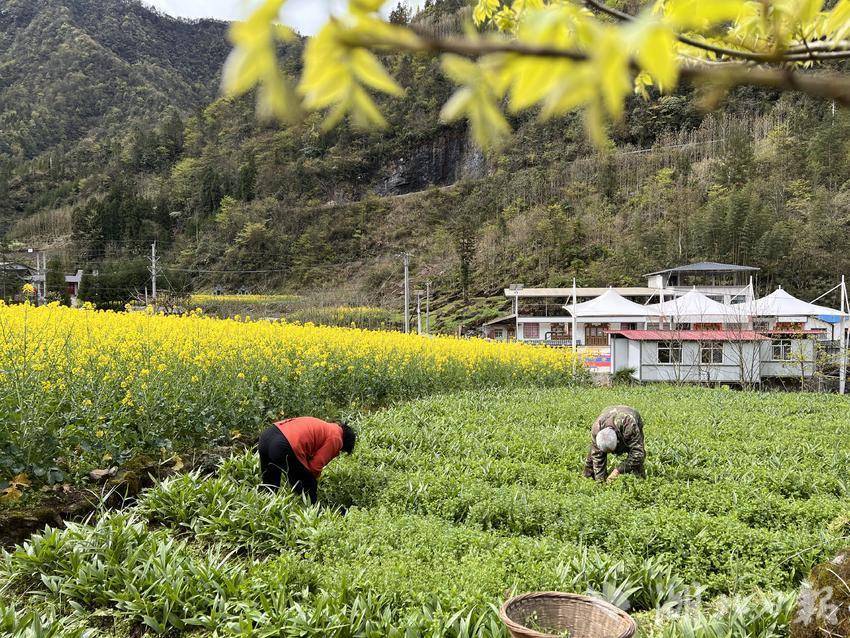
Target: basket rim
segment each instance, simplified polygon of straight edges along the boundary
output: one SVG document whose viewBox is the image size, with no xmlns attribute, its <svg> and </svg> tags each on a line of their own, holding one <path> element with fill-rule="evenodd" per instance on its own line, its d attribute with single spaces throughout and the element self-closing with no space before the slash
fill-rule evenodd
<svg viewBox="0 0 850 638">
<path fill-rule="evenodd" d="M 521 594 L 510 597 L 499 607 L 499 617 L 509 630 L 515 630 L 537 638 L 547 638 L 552 635 L 538 632 L 518 623 L 508 616 L 507 611 L 508 607 L 517 602 L 523 600 L 541 598 L 551 598 L 582 601 L 602 608 L 614 614 L 627 622 L 630 626 L 625 632 L 621 632 L 620 636 L 630 635 L 629 630 L 635 631 L 637 627 L 635 620 L 620 608 L 602 599 L 581 594 L 551 591 L 541 591 Z"/>
</svg>

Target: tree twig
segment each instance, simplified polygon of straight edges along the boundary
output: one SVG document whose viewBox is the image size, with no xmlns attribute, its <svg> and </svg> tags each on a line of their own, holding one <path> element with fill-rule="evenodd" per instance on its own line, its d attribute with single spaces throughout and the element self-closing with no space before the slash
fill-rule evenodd
<svg viewBox="0 0 850 638">
<path fill-rule="evenodd" d="M 676 34 L 678 41 L 684 44 L 722 56 L 755 62 L 775 63 L 785 61 L 791 61 L 795 62 L 850 58 L 850 42 L 842 41 L 834 43 L 825 41 L 808 45 L 804 42 L 802 46 L 796 46 L 777 53 L 762 53 L 721 47 L 710 43 L 681 34 Z M 599 0 L 583 0 L 586 5 L 600 12 L 622 21 L 635 21 L 635 16 L 612 7 Z M 829 56 L 819 52 L 821 49 L 830 52 Z"/>
<path fill-rule="evenodd" d="M 811 73 L 798 72 L 789 67 L 761 66 L 736 62 L 714 63 L 687 63 L 680 68 L 680 76 L 690 81 L 728 88 L 737 86 L 750 85 L 782 91 L 798 91 L 814 97 L 832 99 L 842 105 L 850 106 L 850 77 L 833 72 Z M 400 41 L 387 42 L 352 33 L 345 36 L 346 44 L 375 49 L 381 51 L 396 49 L 434 54 L 451 53 L 472 58 L 497 54 L 513 54 L 521 56 L 571 60 L 577 62 L 587 62 L 591 57 L 586 53 L 578 50 L 526 44 L 516 40 L 481 38 L 441 38 L 416 32 L 416 38 Z M 631 68 L 635 71 L 639 70 L 638 64 L 631 62 Z"/>
</svg>

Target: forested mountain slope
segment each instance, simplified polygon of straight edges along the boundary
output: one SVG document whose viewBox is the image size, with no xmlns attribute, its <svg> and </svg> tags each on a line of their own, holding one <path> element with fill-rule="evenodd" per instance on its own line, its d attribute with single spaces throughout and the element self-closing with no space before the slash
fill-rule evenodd
<svg viewBox="0 0 850 638">
<path fill-rule="evenodd" d="M 229 48 L 224 38 L 226 25 L 212 21 L 187 23 L 156 14 L 129 0 L 5 0 L 0 8 L 0 155 L 12 160 L 29 159 L 54 146 L 71 144 L 92 133 L 127 123 L 131 119 L 155 116 L 171 105 L 187 113 L 212 99 L 216 94 L 221 64 Z"/>
</svg>

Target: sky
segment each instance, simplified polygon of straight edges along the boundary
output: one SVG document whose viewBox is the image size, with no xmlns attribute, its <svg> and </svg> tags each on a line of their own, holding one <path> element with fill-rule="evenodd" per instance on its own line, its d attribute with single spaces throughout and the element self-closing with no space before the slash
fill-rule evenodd
<svg viewBox="0 0 850 638">
<path fill-rule="evenodd" d="M 256 0 L 142 0 L 147 4 L 173 16 L 188 18 L 214 18 L 231 21 L 244 18 Z M 281 15 L 282 21 L 291 26 L 304 35 L 312 35 L 324 24 L 331 12 L 339 11 L 347 4 L 347 0 L 287 0 Z M 388 2 L 384 10 L 388 10 L 396 3 Z"/>
</svg>

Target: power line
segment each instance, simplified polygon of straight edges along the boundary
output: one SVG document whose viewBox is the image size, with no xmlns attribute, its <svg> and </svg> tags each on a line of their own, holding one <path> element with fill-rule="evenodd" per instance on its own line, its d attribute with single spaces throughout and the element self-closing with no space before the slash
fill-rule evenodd
<svg viewBox="0 0 850 638">
<path fill-rule="evenodd" d="M 207 274 L 251 274 L 274 273 L 290 272 L 291 269 L 275 269 L 253 270 L 215 270 L 193 269 L 170 267 L 164 267 L 163 270 L 167 270 L 181 272 Z"/>
</svg>

